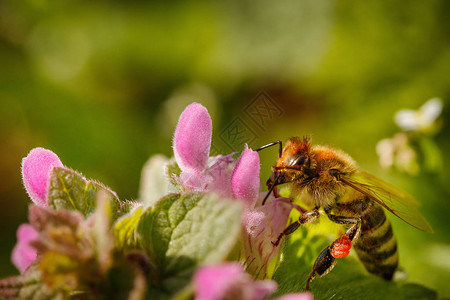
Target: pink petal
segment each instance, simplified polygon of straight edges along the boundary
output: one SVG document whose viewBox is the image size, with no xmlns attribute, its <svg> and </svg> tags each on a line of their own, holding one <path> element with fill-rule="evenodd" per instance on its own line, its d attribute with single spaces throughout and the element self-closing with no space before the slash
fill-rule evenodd
<svg viewBox="0 0 450 300">
<path fill-rule="evenodd" d="M 185 191 L 208 192 L 214 192 L 225 198 L 232 198 L 231 183 L 231 176 L 236 162 L 232 157 L 233 153 L 225 156 L 219 155 L 209 158 L 208 161 L 207 166 L 203 172 L 199 173 L 194 173 L 182 172 L 179 177 L 178 181 Z"/>
<path fill-rule="evenodd" d="M 208 167 L 204 173 L 210 177 L 210 181 L 207 186 L 206 191 L 215 192 L 224 198 L 232 198 L 231 182 L 231 178 L 236 162 L 232 157 L 234 153 L 227 155 L 219 155 L 209 158 L 208 163 Z"/>
<path fill-rule="evenodd" d="M 198 173 L 203 171 L 206 166 L 210 151 L 212 130 L 212 122 L 209 114 L 206 108 L 200 104 L 194 102 L 186 107 L 179 119 L 175 132 L 173 140 L 173 147 L 175 159 L 181 170 L 190 173 Z"/>
<path fill-rule="evenodd" d="M 312 300 L 314 299 L 313 294 L 309 293 L 293 293 L 289 294 L 286 294 L 281 297 L 275 299 L 278 300 Z"/>
<path fill-rule="evenodd" d="M 17 242 L 12 252 L 11 260 L 14 265 L 18 268 L 22 274 L 28 267 L 36 258 L 36 249 L 31 246 L 30 242 L 38 239 L 38 234 L 34 228 L 29 224 L 21 224 L 17 231 Z"/>
<path fill-rule="evenodd" d="M 254 207 L 258 197 L 260 186 L 260 181 L 259 177 L 260 171 L 260 162 L 259 157 L 257 152 L 250 149 L 245 149 L 242 154 L 237 163 L 234 169 L 231 179 L 231 186 L 234 197 L 244 202 L 246 207 L 250 209 Z"/>
<path fill-rule="evenodd" d="M 205 192 L 208 186 L 212 181 L 212 177 L 208 175 L 201 173 L 194 173 L 182 172 L 179 177 L 179 182 L 183 188 L 184 191 L 203 192 Z"/>
<path fill-rule="evenodd" d="M 275 281 L 271 280 L 259 280 L 252 282 L 251 285 L 248 283 L 244 283 L 246 286 L 243 287 L 244 292 L 245 296 L 245 299 L 252 300 L 263 300 L 268 298 L 268 296 L 276 291 L 278 287 Z"/>
<path fill-rule="evenodd" d="M 223 299 L 227 290 L 232 286 L 235 281 L 237 281 L 244 271 L 242 266 L 237 263 L 229 263 L 215 266 L 206 266 L 198 269 L 194 276 L 194 285 L 197 300 L 218 300 Z"/>
<path fill-rule="evenodd" d="M 277 198 L 263 206 L 258 207 L 252 210 L 244 212 L 242 221 L 243 225 L 243 231 L 242 233 L 245 258 L 248 272 L 259 278 L 265 278 L 267 266 L 272 259 L 277 256 L 280 247 L 274 247 L 271 242 L 276 240 L 278 236 L 284 229 L 288 220 L 290 212 L 293 206 L 289 199 L 281 198 Z"/>
<path fill-rule="evenodd" d="M 220 265 L 214 266 L 203 267 L 198 270 L 194 276 L 194 285 L 196 295 L 195 300 L 214 300 L 229 299 L 252 300 L 261 300 L 265 299 L 277 289 L 277 285 L 274 280 L 255 281 L 249 274 L 245 273 L 243 267 L 237 263 L 225 263 Z"/>
<path fill-rule="evenodd" d="M 51 172 L 54 167 L 62 167 L 63 165 L 58 156 L 52 151 L 42 148 L 34 148 L 29 153 L 22 161 L 22 171 L 23 181 L 28 194 L 34 203 L 40 206 L 47 206 L 47 192 L 49 184 Z"/>
</svg>

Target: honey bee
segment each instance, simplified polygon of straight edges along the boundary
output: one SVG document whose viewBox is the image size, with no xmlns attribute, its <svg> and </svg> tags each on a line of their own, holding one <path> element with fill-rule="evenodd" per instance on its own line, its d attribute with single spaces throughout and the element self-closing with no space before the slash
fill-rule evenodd
<svg viewBox="0 0 450 300">
<path fill-rule="evenodd" d="M 334 267 L 337 258 L 345 257 L 353 244 L 357 254 L 367 271 L 390 281 L 398 265 L 397 243 L 391 225 L 384 212 L 384 208 L 414 227 L 425 232 L 433 232 L 430 225 L 417 209 L 418 204 L 413 198 L 402 191 L 370 174 L 360 171 L 352 158 L 347 154 L 334 148 L 323 146 L 313 146 L 309 138 L 302 138 L 295 137 L 289 139 L 283 149 L 281 140 L 261 147 L 257 151 L 279 144 L 279 158 L 276 164 L 272 169 L 272 174 L 267 182 L 269 192 L 264 200 L 263 205 L 272 191 L 278 196 L 276 186 L 283 184 L 290 184 L 291 197 L 300 196 L 303 203 L 311 209 L 302 214 L 297 221 L 289 225 L 272 244 L 278 246 L 283 237 L 292 233 L 303 224 L 317 220 L 322 209 L 331 221 L 339 224 L 350 225 L 348 230 L 320 253 L 307 280 L 305 289 L 309 290 L 310 282 L 317 276 L 322 276 L 326 274 Z"/>
</svg>

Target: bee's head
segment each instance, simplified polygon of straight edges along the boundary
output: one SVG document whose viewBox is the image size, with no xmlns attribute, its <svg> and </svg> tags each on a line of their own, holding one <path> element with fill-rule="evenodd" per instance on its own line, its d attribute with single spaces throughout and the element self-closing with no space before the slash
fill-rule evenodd
<svg viewBox="0 0 450 300">
<path fill-rule="evenodd" d="M 269 181 L 276 185 L 296 181 L 301 182 L 311 177 L 313 172 L 312 167 L 316 164 L 310 154 L 311 146 L 311 140 L 307 137 L 301 139 L 297 137 L 289 139 L 283 149 L 282 154 L 273 168 L 272 166 L 272 175 Z"/>
</svg>

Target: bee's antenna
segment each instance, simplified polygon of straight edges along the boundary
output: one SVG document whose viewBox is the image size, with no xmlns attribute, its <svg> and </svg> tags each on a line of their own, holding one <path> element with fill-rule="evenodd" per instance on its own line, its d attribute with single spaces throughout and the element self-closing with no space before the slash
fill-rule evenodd
<svg viewBox="0 0 450 300">
<path fill-rule="evenodd" d="M 279 175 L 278 173 L 276 177 L 275 177 L 274 181 L 265 197 L 262 202 L 262 206 L 266 204 L 265 203 L 272 192 L 277 184 L 279 183 L 277 183 L 279 176 Z"/>
<path fill-rule="evenodd" d="M 269 147 L 273 146 L 277 144 L 279 144 L 279 157 L 281 157 L 282 153 L 282 141 L 278 140 L 280 141 L 273 142 L 258 148 L 253 151 L 259 151 Z"/>
<path fill-rule="evenodd" d="M 255 151 L 259 151 L 267 148 L 278 144 L 279 146 L 279 159 L 282 155 L 282 141 L 278 140 L 280 141 L 273 142 L 260 147 L 254 150 Z M 273 191 L 276 185 L 278 180 L 279 174 L 277 174 L 277 175 L 275 178 L 273 183 L 268 192 L 263 200 L 262 205 L 264 205 L 267 200 L 269 196 Z"/>
</svg>

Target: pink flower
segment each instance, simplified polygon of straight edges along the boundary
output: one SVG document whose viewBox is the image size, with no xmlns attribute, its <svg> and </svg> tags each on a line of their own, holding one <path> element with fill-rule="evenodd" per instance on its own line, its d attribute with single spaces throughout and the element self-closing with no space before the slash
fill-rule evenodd
<svg viewBox="0 0 450 300">
<path fill-rule="evenodd" d="M 259 173 L 260 175 L 260 160 L 257 152 L 247 148 L 247 144 L 234 169 L 231 178 L 231 187 L 234 197 L 242 201 L 247 209 L 253 209 L 258 198 L 260 186 Z"/>
<path fill-rule="evenodd" d="M 257 278 L 262 279 L 267 277 L 266 270 L 269 262 L 277 256 L 281 247 L 274 247 L 272 243 L 284 229 L 288 220 L 293 205 L 289 199 L 281 198 L 273 199 L 264 206 L 261 206 L 262 200 L 266 195 L 266 193 L 259 193 L 260 185 L 259 179 L 260 167 L 260 161 L 257 152 L 246 148 L 238 161 L 232 175 L 231 181 L 233 196 L 244 203 L 246 209 L 243 214 L 242 221 L 242 235 L 244 250 L 245 261 L 248 272 Z"/>
<path fill-rule="evenodd" d="M 238 263 L 226 263 L 219 265 L 202 267 L 197 270 L 194 277 L 195 300 L 220 300 L 229 299 L 252 300 L 260 300 L 267 299 L 269 295 L 277 290 L 277 285 L 275 281 L 271 280 L 253 280 L 249 275 L 244 272 L 244 268 Z M 288 294 L 276 299 L 281 300 L 313 300 L 312 294 L 306 293 Z"/>
<path fill-rule="evenodd" d="M 212 131 L 212 121 L 205 107 L 197 103 L 191 103 L 183 112 L 180 117 L 175 132 L 173 142 L 174 155 L 178 165 L 182 171 L 179 177 L 179 182 L 183 190 L 203 192 L 215 192 L 224 197 L 233 198 L 243 203 L 245 208 L 242 221 L 242 234 L 244 242 L 244 252 L 249 273 L 258 278 L 265 278 L 268 263 L 277 256 L 280 247 L 275 247 L 270 243 L 279 235 L 286 225 L 289 214 L 293 206 L 288 199 L 276 199 L 264 206 L 260 206 L 261 201 L 259 192 L 260 188 L 260 160 L 257 152 L 250 149 L 245 145 L 244 150 L 237 162 L 233 159 L 232 155 L 209 157 Z"/>
<path fill-rule="evenodd" d="M 36 249 L 29 244 L 38 238 L 38 234 L 36 230 L 29 224 L 21 224 L 17 231 L 17 242 L 12 252 L 11 258 L 12 262 L 17 268 L 22 274 L 36 258 Z"/>
<path fill-rule="evenodd" d="M 29 153 L 22 161 L 22 173 L 24 185 L 32 201 L 39 206 L 48 206 L 48 201 L 47 196 L 51 173 L 54 167 L 62 167 L 63 165 L 58 156 L 52 151 L 42 148 L 34 148 Z"/>
<path fill-rule="evenodd" d="M 211 144 L 212 128 L 212 122 L 207 109 L 200 104 L 194 102 L 186 107 L 180 117 L 174 134 L 173 143 L 174 154 L 176 161 L 182 172 L 179 177 L 179 182 L 183 189 L 188 191 L 207 192 L 215 192 L 223 197 L 239 199 L 245 204 L 246 208 L 254 207 L 257 197 L 260 188 L 259 175 L 260 164 L 258 154 L 246 146 L 238 162 L 233 159 L 232 154 L 209 157 Z"/>
<path fill-rule="evenodd" d="M 264 299 L 277 289 L 277 285 L 273 280 L 255 281 L 246 273 L 245 274 L 242 265 L 235 263 L 225 263 L 225 264 L 214 266 L 206 266 L 198 269 L 194 276 L 195 299 L 200 300 L 213 300 L 230 299 L 253 300 Z"/>
<path fill-rule="evenodd" d="M 174 134 L 173 143 L 173 147 L 175 159 L 182 172 L 179 177 L 179 182 L 184 190 L 188 191 L 207 192 L 215 192 L 222 196 L 228 198 L 232 197 L 231 184 L 231 175 L 236 163 L 231 154 L 226 156 L 218 155 L 214 157 L 209 157 L 211 144 L 212 126 L 212 121 L 206 108 L 200 104 L 194 102 L 186 107 L 180 117 Z"/>
<path fill-rule="evenodd" d="M 245 260 L 247 267 L 247 271 L 252 274 L 257 278 L 267 278 L 266 270 L 270 261 L 276 257 L 281 247 L 275 247 L 271 242 L 276 240 L 278 236 L 285 228 L 293 205 L 289 199 L 283 198 L 278 198 L 269 202 L 263 206 L 256 207 L 255 209 L 244 212 L 243 219 L 242 235 L 243 241 Z M 263 192 L 262 196 L 266 195 Z"/>
<path fill-rule="evenodd" d="M 194 102 L 188 106 L 186 108 L 180 116 L 175 132 L 173 140 L 173 146 L 175 158 L 180 168 L 185 172 L 192 174 L 197 174 L 201 173 L 205 170 L 208 161 L 211 143 L 212 125 L 212 121 L 206 108 L 200 104 Z"/>
</svg>

